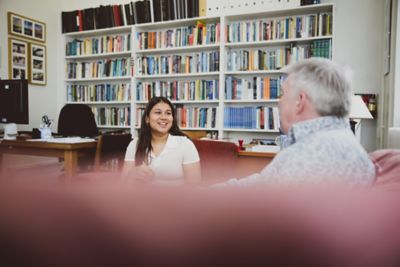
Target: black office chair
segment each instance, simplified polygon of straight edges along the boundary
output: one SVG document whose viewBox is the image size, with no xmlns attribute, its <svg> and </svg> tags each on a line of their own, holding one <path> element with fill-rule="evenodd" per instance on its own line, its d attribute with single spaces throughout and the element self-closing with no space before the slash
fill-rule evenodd
<svg viewBox="0 0 400 267">
<path fill-rule="evenodd" d="M 132 139 L 131 133 L 119 132 L 112 132 L 110 133 L 105 133 L 100 135 L 97 146 L 95 160 L 95 171 L 117 171 L 121 170 L 124 160 L 126 149 Z"/>
<path fill-rule="evenodd" d="M 67 136 L 95 137 L 99 134 L 98 128 L 95 120 L 94 115 L 90 107 L 84 104 L 67 104 L 61 109 L 60 114 L 58 120 L 58 135 Z"/>
<path fill-rule="evenodd" d="M 84 104 L 66 104 L 61 110 L 59 115 L 58 122 L 58 131 L 57 135 L 67 137 L 71 136 L 88 137 L 97 137 L 99 133 L 97 125 L 95 120 L 94 115 L 90 107 Z M 78 163 L 80 172 L 85 171 L 90 171 L 92 168 L 95 156 L 95 150 L 93 153 L 89 153 L 84 156 L 79 158 Z"/>
</svg>

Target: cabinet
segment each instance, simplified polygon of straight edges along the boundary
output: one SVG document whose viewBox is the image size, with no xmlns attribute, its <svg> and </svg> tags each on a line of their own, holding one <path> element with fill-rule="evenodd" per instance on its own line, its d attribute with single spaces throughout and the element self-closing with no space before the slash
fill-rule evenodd
<svg viewBox="0 0 400 267">
<path fill-rule="evenodd" d="M 99 123 L 104 127 L 129 128 L 134 135 L 140 126 L 142 113 L 149 98 L 160 95 L 168 96 L 176 107 L 178 123 L 183 130 L 196 131 L 211 131 L 218 134 L 218 138 L 231 140 L 244 139 L 246 143 L 255 138 L 262 139 L 269 138 L 274 139 L 279 133 L 279 117 L 277 106 L 280 93 L 280 85 L 284 75 L 282 68 L 290 63 L 314 56 L 333 58 L 333 14 L 334 8 L 332 4 L 320 4 L 237 15 L 226 15 L 150 23 L 80 33 L 66 34 L 67 42 L 77 43 L 71 45 L 82 47 L 75 54 L 66 56 L 66 80 L 67 102 L 84 102 L 90 104 L 96 114 L 117 112 L 119 116 L 111 115 L 111 120 Z M 107 38 L 117 36 L 127 37 L 122 49 L 96 53 L 86 53 L 88 48 L 92 47 L 86 39 Z M 92 97 L 101 89 L 114 86 L 121 88 L 123 97 L 99 98 Z M 97 69 L 117 70 L 100 76 Z"/>
</svg>

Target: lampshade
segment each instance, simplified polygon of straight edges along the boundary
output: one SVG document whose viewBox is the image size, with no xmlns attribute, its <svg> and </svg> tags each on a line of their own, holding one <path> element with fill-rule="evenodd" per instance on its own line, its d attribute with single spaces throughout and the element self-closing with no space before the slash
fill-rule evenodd
<svg viewBox="0 0 400 267">
<path fill-rule="evenodd" d="M 351 104 L 351 109 L 349 114 L 349 118 L 352 119 L 373 119 L 373 117 L 368 109 L 366 105 L 362 99 L 361 96 L 357 95 L 352 95 Z"/>
</svg>

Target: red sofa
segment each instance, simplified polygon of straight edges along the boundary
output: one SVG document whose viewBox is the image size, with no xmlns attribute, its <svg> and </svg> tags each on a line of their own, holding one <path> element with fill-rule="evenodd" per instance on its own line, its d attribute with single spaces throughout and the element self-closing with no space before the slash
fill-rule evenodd
<svg viewBox="0 0 400 267">
<path fill-rule="evenodd" d="M 400 233 L 398 229 L 400 224 L 400 192 L 397 186 L 400 180 L 400 151 L 378 151 L 370 154 L 376 164 L 378 175 L 375 186 L 368 188 L 260 188 L 215 190 L 183 188 L 179 189 L 117 186 L 76 188 L 72 190 L 4 185 L 0 186 L 0 266 L 229 266 L 372 266 L 400 266 Z"/>
</svg>

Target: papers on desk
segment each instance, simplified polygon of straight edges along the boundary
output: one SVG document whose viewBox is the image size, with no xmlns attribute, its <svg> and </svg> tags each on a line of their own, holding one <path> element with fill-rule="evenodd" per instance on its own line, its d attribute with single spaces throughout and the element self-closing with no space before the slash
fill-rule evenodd
<svg viewBox="0 0 400 267">
<path fill-rule="evenodd" d="M 252 147 L 251 151 L 254 152 L 271 152 L 276 153 L 280 151 L 280 146 L 274 145 L 256 145 Z"/>
<path fill-rule="evenodd" d="M 25 141 L 31 141 L 36 142 L 34 141 L 40 142 L 59 143 L 71 144 L 76 143 L 80 143 L 93 142 L 96 140 L 92 138 L 73 137 L 64 137 L 62 138 L 58 138 L 40 139 L 29 139 Z"/>
</svg>

